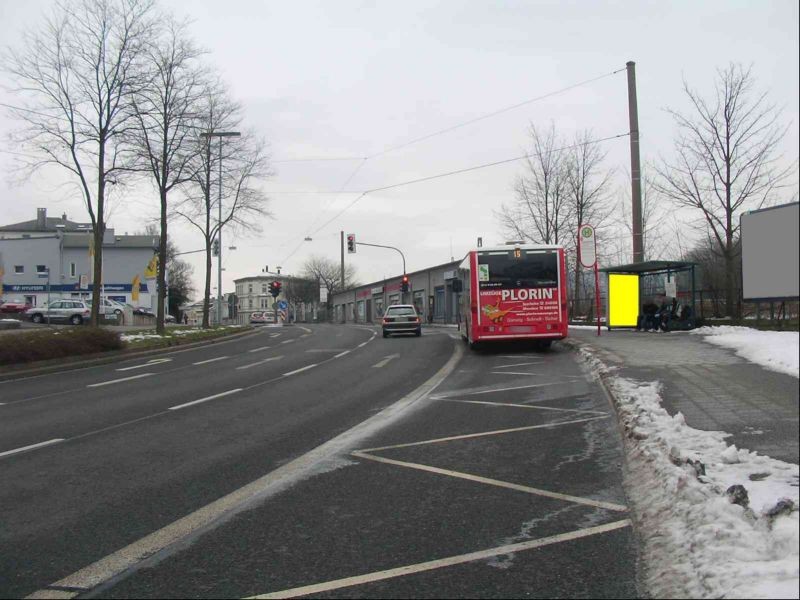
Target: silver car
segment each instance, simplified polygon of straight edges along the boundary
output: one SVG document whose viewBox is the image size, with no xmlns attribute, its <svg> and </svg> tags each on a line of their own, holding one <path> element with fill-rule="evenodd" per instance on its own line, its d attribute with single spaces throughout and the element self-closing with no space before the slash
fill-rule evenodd
<svg viewBox="0 0 800 600">
<path fill-rule="evenodd" d="M 34 307 L 26 311 L 25 314 L 33 323 L 54 322 L 66 322 L 76 325 L 80 325 L 89 320 L 91 315 L 91 310 L 89 306 L 86 302 L 79 300 L 70 300 L 55 300 L 46 305 L 39 307 Z"/>
<path fill-rule="evenodd" d="M 397 333 L 413 333 L 417 336 L 421 336 L 421 319 L 413 305 L 392 305 L 387 309 L 382 321 L 382 330 L 384 339 L 392 334 Z"/>
</svg>

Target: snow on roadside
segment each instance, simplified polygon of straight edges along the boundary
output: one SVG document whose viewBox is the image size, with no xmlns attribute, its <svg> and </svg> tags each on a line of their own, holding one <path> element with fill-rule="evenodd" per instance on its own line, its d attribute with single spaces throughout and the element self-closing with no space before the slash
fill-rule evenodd
<svg viewBox="0 0 800 600">
<path fill-rule="evenodd" d="M 735 350 L 738 355 L 752 362 L 760 365 L 768 369 L 796 377 L 800 377 L 799 357 L 800 353 L 800 333 L 796 332 L 770 331 L 762 331 L 740 326 L 708 326 L 692 330 L 692 334 L 704 335 L 703 341 Z"/>
<path fill-rule="evenodd" d="M 611 390 L 624 434 L 627 459 L 626 485 L 639 535 L 642 541 L 646 583 L 653 597 L 740 598 L 798 598 L 800 581 L 800 540 L 798 512 L 798 466 L 725 444 L 726 433 L 703 431 L 688 427 L 681 412 L 671 417 L 661 405 L 659 382 L 643 383 L 614 375 L 589 349 L 581 348 L 580 353 Z M 726 493 L 731 485 L 743 485 L 749 495 L 749 508 L 733 503 Z M 793 509 L 773 517 L 766 514 L 785 499 L 793 503 Z"/>
</svg>

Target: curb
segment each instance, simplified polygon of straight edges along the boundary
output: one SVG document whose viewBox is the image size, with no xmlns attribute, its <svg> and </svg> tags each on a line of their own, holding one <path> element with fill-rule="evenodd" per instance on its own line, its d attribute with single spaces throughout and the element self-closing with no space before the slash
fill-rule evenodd
<svg viewBox="0 0 800 600">
<path fill-rule="evenodd" d="M 86 355 L 93 358 L 81 357 L 74 359 L 52 359 L 44 362 L 50 363 L 31 368 L 8 366 L 0 367 L 0 382 L 37 376 L 66 371 L 78 370 L 140 357 L 171 352 L 180 349 L 185 349 L 207 345 L 211 345 L 220 341 L 233 339 L 254 334 L 258 331 L 250 329 L 246 331 L 221 336 L 206 340 L 137 351 L 118 350 L 110 352 Z"/>
</svg>

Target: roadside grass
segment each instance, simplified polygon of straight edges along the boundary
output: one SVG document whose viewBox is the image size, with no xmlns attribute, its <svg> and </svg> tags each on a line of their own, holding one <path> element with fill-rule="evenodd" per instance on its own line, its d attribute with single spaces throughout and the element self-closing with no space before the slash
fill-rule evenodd
<svg viewBox="0 0 800 600">
<path fill-rule="evenodd" d="M 108 329 L 83 326 L 80 327 L 40 330 L 0 336 L 0 366 L 19 364 L 54 359 L 66 359 L 118 350 L 133 351 L 175 346 L 229 335 L 247 330 L 247 327 L 225 326 L 208 329 L 199 329 L 187 326 L 177 326 L 168 328 L 165 335 L 159 336 L 154 329 L 121 334 Z"/>
<path fill-rule="evenodd" d="M 168 328 L 163 336 L 157 334 L 155 329 L 141 330 L 120 335 L 124 348 L 134 350 L 169 347 L 193 342 L 201 341 L 245 331 L 248 327 L 238 326 L 223 326 L 204 329 L 181 325 Z"/>
<path fill-rule="evenodd" d="M 80 327 L 66 329 L 33 331 L 0 337 L 0 365 L 7 365 L 51 359 L 63 358 L 122 349 L 123 345 L 118 333 L 99 328 Z"/>
</svg>

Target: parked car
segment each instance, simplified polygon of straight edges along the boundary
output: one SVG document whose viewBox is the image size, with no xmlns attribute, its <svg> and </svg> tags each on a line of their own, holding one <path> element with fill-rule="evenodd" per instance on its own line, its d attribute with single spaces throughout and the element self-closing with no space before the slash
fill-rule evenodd
<svg viewBox="0 0 800 600">
<path fill-rule="evenodd" d="M 268 311 L 262 312 L 255 312 L 251 314 L 250 319 L 250 324 L 270 324 L 275 323 L 275 317 L 274 312 Z"/>
<path fill-rule="evenodd" d="M 1 302 L 0 303 L 0 313 L 23 313 L 32 307 L 32 305 L 23 299 L 15 298 Z"/>
<path fill-rule="evenodd" d="M 55 300 L 46 305 L 31 308 L 25 311 L 25 315 L 34 323 L 53 322 L 66 322 L 76 325 L 80 325 L 89 320 L 91 316 L 91 310 L 88 303 L 80 300 L 71 300 Z"/>
<path fill-rule="evenodd" d="M 385 338 L 394 333 L 413 333 L 417 336 L 421 336 L 421 319 L 413 305 L 392 305 L 386 311 L 382 320 L 382 327 L 383 337 Z"/>
<path fill-rule="evenodd" d="M 107 298 L 101 298 L 99 314 L 106 315 L 114 314 L 119 315 L 123 314 L 125 310 L 125 305 Z M 91 310 L 92 303 L 91 300 L 86 301 Z"/>
<path fill-rule="evenodd" d="M 177 320 L 173 315 L 169 314 L 165 314 L 165 322 L 168 323 L 175 323 L 178 321 Z"/>
<path fill-rule="evenodd" d="M 137 307 L 133 309 L 134 314 L 154 317 L 156 316 L 150 309 L 143 307 Z"/>
</svg>

